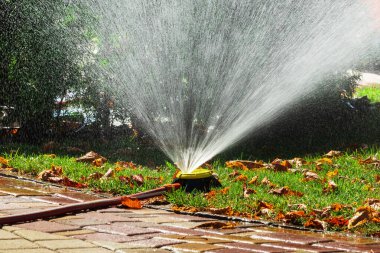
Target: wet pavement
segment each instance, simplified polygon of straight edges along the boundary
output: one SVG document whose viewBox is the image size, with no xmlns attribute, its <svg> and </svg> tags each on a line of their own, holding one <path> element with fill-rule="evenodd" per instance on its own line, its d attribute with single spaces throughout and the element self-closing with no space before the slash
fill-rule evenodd
<svg viewBox="0 0 380 253">
<path fill-rule="evenodd" d="M 5 252 L 71 253 L 136 252 L 212 252 L 216 253 L 233 252 L 367 252 L 380 253 L 380 240 L 365 238 L 350 237 L 334 234 L 325 234 L 279 228 L 268 227 L 261 224 L 241 223 L 236 228 L 224 230 L 195 228 L 199 225 L 216 220 L 211 218 L 206 218 L 189 215 L 178 214 L 164 210 L 150 209 L 146 208 L 137 210 L 113 207 L 93 211 L 71 214 L 65 216 L 8 226 L 3 226 L 0 230 L 0 253 Z M 96 196 L 57 187 L 12 178 L 0 177 L 0 216 L 32 212 L 69 204 L 82 202 L 100 198 Z"/>
</svg>

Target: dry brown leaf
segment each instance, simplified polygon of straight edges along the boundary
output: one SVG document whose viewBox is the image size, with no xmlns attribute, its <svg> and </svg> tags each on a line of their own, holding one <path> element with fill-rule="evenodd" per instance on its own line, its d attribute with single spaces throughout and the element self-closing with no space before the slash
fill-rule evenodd
<svg viewBox="0 0 380 253">
<path fill-rule="evenodd" d="M 306 211 L 307 209 L 307 205 L 303 204 L 290 204 L 292 205 L 287 205 L 292 208 L 297 208 L 295 209 L 300 210 L 301 209 Z"/>
<path fill-rule="evenodd" d="M 120 200 L 122 200 L 121 204 L 123 205 L 121 206 L 127 207 L 133 209 L 140 209 L 142 208 L 142 204 L 141 203 L 138 199 L 135 199 L 125 196 Z"/>
<path fill-rule="evenodd" d="M 338 157 L 343 155 L 344 154 L 340 151 L 336 151 L 332 150 L 330 151 L 326 154 L 323 156 L 330 158 Z"/>
<path fill-rule="evenodd" d="M 371 157 L 366 158 L 365 160 L 361 160 L 360 158 L 359 163 L 359 164 L 366 165 L 373 165 L 377 167 L 380 167 L 380 160 L 375 157 L 369 156 Z"/>
<path fill-rule="evenodd" d="M 83 156 L 76 159 L 77 162 L 79 162 L 92 163 L 94 160 L 101 159 L 103 162 L 104 163 L 108 160 L 95 152 L 91 151 L 87 153 Z"/>
<path fill-rule="evenodd" d="M 333 218 L 329 218 L 325 219 L 326 222 L 332 226 L 342 227 L 347 226 L 348 226 L 349 220 L 348 220 L 343 217 L 331 217 Z"/>
<path fill-rule="evenodd" d="M 243 197 L 245 198 L 249 198 L 251 194 L 255 194 L 256 192 L 255 190 L 251 188 L 247 188 L 247 186 L 245 182 L 243 185 Z"/>
<path fill-rule="evenodd" d="M 288 169 L 292 168 L 292 166 L 290 162 L 286 160 L 283 160 L 278 158 L 271 162 L 271 164 L 272 166 L 275 171 L 281 171 L 285 172 L 289 170 Z"/>
<path fill-rule="evenodd" d="M 305 217 L 305 212 L 303 211 L 291 211 L 285 214 L 285 219 L 292 221 L 293 221 L 299 218 Z"/>
<path fill-rule="evenodd" d="M 233 160 L 235 161 L 230 161 L 226 162 L 226 166 L 229 168 L 238 168 L 244 170 L 255 169 L 262 168 L 264 167 L 264 163 L 261 161 L 256 161 L 238 160 Z"/>
<path fill-rule="evenodd" d="M 216 214 L 231 216 L 235 213 L 234 212 L 231 207 L 226 207 L 224 208 L 210 208 L 208 209 L 211 213 Z"/>
<path fill-rule="evenodd" d="M 204 223 L 200 225 L 193 227 L 195 228 L 212 229 L 231 229 L 235 228 L 238 224 L 234 222 L 226 222 L 212 221 L 214 222 L 210 222 Z"/>
<path fill-rule="evenodd" d="M 310 171 L 306 171 L 308 172 L 304 173 L 304 181 L 311 181 L 318 180 L 320 179 L 317 173 Z"/>
<path fill-rule="evenodd" d="M 61 182 L 64 186 L 78 188 L 85 188 L 88 186 L 85 184 L 79 183 L 70 179 L 67 177 L 63 177 Z"/>
<path fill-rule="evenodd" d="M 343 205 L 338 203 L 335 203 L 330 206 L 331 210 L 336 212 L 339 211 L 345 207 Z"/>
<path fill-rule="evenodd" d="M 140 201 L 143 206 L 146 205 L 164 205 L 169 204 L 169 203 L 166 198 L 165 196 L 157 196 L 155 197 L 154 197 L 143 200 Z"/>
<path fill-rule="evenodd" d="M 226 187 L 222 189 L 219 191 L 222 195 L 224 195 L 228 194 L 228 193 L 230 189 L 230 187 Z"/>
<path fill-rule="evenodd" d="M 261 182 L 261 184 L 269 186 L 270 188 L 274 188 L 278 186 L 277 185 L 272 183 L 266 176 Z"/>
<path fill-rule="evenodd" d="M 94 180 L 98 180 L 103 177 L 103 174 L 99 172 L 95 172 L 91 174 L 86 178 L 90 180 L 90 179 Z"/>
<path fill-rule="evenodd" d="M 336 183 L 334 181 L 330 180 L 329 179 L 328 184 L 323 190 L 323 193 L 328 193 L 336 191 L 338 187 Z"/>
<path fill-rule="evenodd" d="M 316 219 L 310 219 L 303 225 L 307 228 L 311 228 L 315 229 L 324 230 L 327 228 L 327 223 L 323 221 Z"/>
<path fill-rule="evenodd" d="M 262 201 L 258 201 L 258 209 L 266 208 L 267 209 L 271 209 L 271 211 L 274 207 L 272 204 Z"/>
<path fill-rule="evenodd" d="M 194 213 L 198 212 L 201 210 L 195 207 L 189 207 L 185 206 L 181 207 L 177 206 L 172 206 L 172 210 L 177 213 L 181 212 Z"/>
<path fill-rule="evenodd" d="M 356 211 L 355 215 L 348 221 L 348 229 L 351 229 L 362 225 L 366 223 L 371 220 L 371 218 L 373 210 L 368 206 L 362 206 L 364 207 L 359 207 Z"/>
<path fill-rule="evenodd" d="M 292 189 L 288 189 L 290 188 L 286 186 L 277 189 L 273 189 L 269 191 L 269 193 L 282 196 L 295 196 L 302 197 L 303 195 L 303 193 L 291 190 Z"/>
<path fill-rule="evenodd" d="M 142 174 L 137 174 L 139 175 L 132 175 L 131 178 L 132 182 L 134 182 L 138 185 L 140 186 L 144 184 L 144 178 Z"/>
<path fill-rule="evenodd" d="M 115 175 L 115 173 L 113 169 L 112 168 L 108 169 L 108 170 L 104 175 L 102 178 L 104 179 L 112 177 L 116 176 Z"/>
<path fill-rule="evenodd" d="M 380 175 L 375 175 L 375 179 L 376 183 L 380 183 Z"/>
<path fill-rule="evenodd" d="M 297 168 L 301 167 L 303 165 L 309 164 L 304 159 L 296 157 L 296 158 L 291 159 L 293 160 L 288 160 L 289 163 L 293 166 Z"/>
<path fill-rule="evenodd" d="M 116 165 L 119 169 L 119 170 L 126 169 L 137 169 L 137 166 L 132 162 L 119 161 L 115 163 Z"/>
<path fill-rule="evenodd" d="M 229 178 L 234 178 L 241 175 L 241 173 L 235 170 L 227 176 L 231 177 Z"/>
<path fill-rule="evenodd" d="M 39 173 L 38 178 L 44 181 L 48 181 L 48 178 L 53 177 L 61 177 L 63 175 L 63 171 L 62 167 L 55 166 L 53 165 L 50 170 L 45 170 Z"/>
</svg>

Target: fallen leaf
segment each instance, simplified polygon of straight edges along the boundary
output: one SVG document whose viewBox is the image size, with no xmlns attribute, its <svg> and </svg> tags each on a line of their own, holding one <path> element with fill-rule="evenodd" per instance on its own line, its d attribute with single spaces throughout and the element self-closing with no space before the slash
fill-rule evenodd
<svg viewBox="0 0 380 253">
<path fill-rule="evenodd" d="M 112 177 L 114 177 L 115 173 L 113 169 L 109 168 L 111 169 L 107 169 L 109 170 L 104 174 L 102 178 L 104 179 Z"/>
<path fill-rule="evenodd" d="M 100 167 L 104 165 L 102 164 L 104 164 L 106 160 L 102 159 L 103 158 L 99 158 L 94 160 L 93 160 L 91 164 L 96 167 Z"/>
<path fill-rule="evenodd" d="M 319 180 L 319 177 L 317 173 L 309 171 L 308 170 L 305 174 L 304 172 L 304 181 L 310 181 Z"/>
<path fill-rule="evenodd" d="M 130 162 L 119 161 L 115 163 L 117 167 L 118 166 L 120 169 L 121 170 L 123 169 L 121 168 L 130 169 L 137 169 L 137 167 L 132 161 Z"/>
<path fill-rule="evenodd" d="M 45 170 L 39 173 L 38 178 L 44 181 L 48 181 L 48 178 L 53 177 L 58 177 L 62 176 L 63 172 L 63 171 L 62 167 L 55 166 L 53 165 L 50 170 Z"/>
<path fill-rule="evenodd" d="M 175 212 L 178 213 L 182 212 L 195 213 L 200 211 L 199 209 L 194 207 L 183 206 L 181 207 L 173 205 L 171 209 Z"/>
<path fill-rule="evenodd" d="M 291 205 L 287 205 L 292 208 L 296 208 L 297 210 L 304 209 L 302 210 L 307 210 L 307 206 L 304 204 L 289 204 Z"/>
<path fill-rule="evenodd" d="M 89 180 L 98 180 L 103 177 L 103 174 L 99 172 L 95 172 L 91 174 L 86 178 Z"/>
<path fill-rule="evenodd" d="M 249 184 L 257 184 L 258 176 L 254 176 L 248 183 Z"/>
<path fill-rule="evenodd" d="M 87 185 L 80 183 L 76 182 L 72 180 L 67 177 L 63 177 L 61 182 L 64 186 L 78 188 L 86 188 L 87 186 Z"/>
<path fill-rule="evenodd" d="M 378 199 L 367 199 L 366 204 L 367 202 L 368 206 L 372 208 L 373 210 L 380 211 L 380 200 Z"/>
<path fill-rule="evenodd" d="M 231 216 L 235 213 L 234 212 L 231 207 L 226 207 L 224 208 L 210 208 L 208 209 L 211 213 L 216 214 Z"/>
<path fill-rule="evenodd" d="M 140 201 L 142 205 L 166 205 L 170 203 L 167 200 L 165 196 L 157 196 L 155 197 L 154 197 L 143 200 Z"/>
<path fill-rule="evenodd" d="M 204 223 L 200 225 L 194 227 L 194 228 L 213 229 L 231 229 L 235 228 L 238 224 L 234 222 L 226 222 L 212 221 L 214 222 L 210 222 Z"/>
<path fill-rule="evenodd" d="M 348 221 L 348 229 L 351 229 L 362 225 L 368 222 L 371 218 L 372 209 L 369 207 L 359 207 L 356 211 L 355 215 Z"/>
<path fill-rule="evenodd" d="M 280 221 L 285 220 L 285 215 L 281 212 L 280 212 L 276 215 L 275 219 L 276 221 Z"/>
<path fill-rule="evenodd" d="M 128 197 L 125 196 L 121 198 L 122 202 L 121 203 L 122 206 L 127 207 L 133 209 L 140 209 L 142 208 L 142 204 L 141 203 L 138 199 L 135 199 Z"/>
<path fill-rule="evenodd" d="M 262 201 L 258 201 L 258 205 L 257 203 L 258 209 L 264 209 L 262 208 L 271 209 L 271 211 L 274 207 L 272 204 Z"/>
<path fill-rule="evenodd" d="M 305 212 L 303 211 L 290 211 L 285 214 L 285 219 L 292 221 L 293 221 L 300 218 L 305 217 Z"/>
<path fill-rule="evenodd" d="M 281 171 L 285 172 L 289 170 L 288 169 L 292 168 L 292 165 L 287 160 L 283 160 L 278 158 L 271 162 L 272 165 L 274 170 L 277 171 Z"/>
<path fill-rule="evenodd" d="M 333 161 L 329 158 L 320 158 L 322 159 L 318 159 L 316 162 L 317 166 L 324 165 L 322 164 L 332 165 L 333 163 Z"/>
<path fill-rule="evenodd" d="M 233 160 L 235 161 L 230 161 L 226 162 L 226 167 L 231 168 L 238 168 L 244 170 L 255 169 L 264 167 L 264 163 L 261 161 L 256 161 L 238 160 Z"/>
<path fill-rule="evenodd" d="M 304 159 L 296 157 L 296 158 L 291 159 L 293 160 L 288 160 L 288 161 L 291 165 L 296 167 L 297 168 L 301 167 L 303 165 L 309 164 Z"/>
<path fill-rule="evenodd" d="M 119 180 L 122 182 L 129 184 L 131 181 L 130 177 L 124 176 L 119 176 Z"/>
<path fill-rule="evenodd" d="M 326 222 L 332 226 L 342 227 L 347 226 L 348 226 L 349 220 L 348 220 L 343 217 L 334 217 L 326 219 L 325 220 Z"/>
<path fill-rule="evenodd" d="M 236 177 L 234 181 L 238 182 L 236 181 L 244 182 L 242 181 L 247 181 L 248 177 L 247 179 L 247 176 L 243 175 L 238 175 L 240 176 Z"/>
<path fill-rule="evenodd" d="M 247 188 L 247 186 L 245 182 L 243 185 L 243 197 L 245 198 L 249 198 L 251 194 L 255 194 L 256 192 L 255 190 L 251 188 Z"/>
<path fill-rule="evenodd" d="M 330 151 L 326 154 L 324 156 L 329 158 L 333 158 L 338 157 L 343 155 L 344 154 L 340 151 L 336 151 L 332 150 Z"/>
<path fill-rule="evenodd" d="M 327 172 L 326 176 L 328 177 L 326 178 L 331 178 L 337 176 L 339 174 L 338 169 L 333 170 L 335 171 L 331 171 Z"/>
<path fill-rule="evenodd" d="M 270 188 L 274 188 L 278 186 L 277 185 L 272 183 L 266 176 L 261 182 L 261 184 L 269 186 Z"/>
<path fill-rule="evenodd" d="M 132 181 L 133 182 L 134 182 L 138 185 L 140 186 L 143 185 L 144 181 L 144 178 L 142 174 L 137 174 L 139 175 L 132 175 L 131 179 Z"/>
<path fill-rule="evenodd" d="M 282 196 L 295 196 L 302 197 L 303 195 L 303 193 L 291 190 L 287 186 L 276 189 L 273 189 L 269 191 L 269 193 Z"/>
<path fill-rule="evenodd" d="M 241 175 L 241 173 L 235 170 L 227 176 L 231 177 L 229 178 L 234 178 Z"/>
<path fill-rule="evenodd" d="M 219 191 L 222 195 L 224 195 L 228 194 L 228 193 L 230 189 L 230 187 L 226 187 L 222 189 Z"/>
<path fill-rule="evenodd" d="M 312 228 L 321 230 L 325 230 L 327 227 L 327 223 L 323 221 L 316 219 L 309 219 L 304 225 L 304 227 L 308 228 Z"/>
<path fill-rule="evenodd" d="M 146 179 L 147 180 L 149 181 L 150 180 L 156 181 L 158 184 L 162 184 L 164 180 L 165 179 L 161 176 L 157 177 L 153 177 L 147 176 Z"/>
<path fill-rule="evenodd" d="M 338 203 L 335 203 L 330 206 L 331 210 L 336 212 L 342 210 L 344 206 L 343 205 Z"/>
<path fill-rule="evenodd" d="M 380 167 L 380 160 L 375 157 L 369 156 L 371 157 L 369 157 L 364 160 L 359 160 L 359 164 L 366 165 L 373 165 L 377 167 Z"/>
<path fill-rule="evenodd" d="M 327 188 L 326 186 L 323 190 L 323 193 L 330 193 L 336 191 L 338 187 L 336 183 L 334 181 L 330 180 L 328 182 Z"/>
<path fill-rule="evenodd" d="M 376 183 L 380 183 L 380 175 L 375 175 L 375 179 Z"/>
<path fill-rule="evenodd" d="M 3 157 L 0 156 L 0 164 L 4 167 L 10 166 L 9 165 L 9 161 Z"/>
<path fill-rule="evenodd" d="M 76 159 L 76 162 L 80 162 L 91 163 L 95 160 L 100 159 L 105 163 L 108 160 L 95 152 L 91 151 L 90 151 L 83 156 Z"/>
</svg>

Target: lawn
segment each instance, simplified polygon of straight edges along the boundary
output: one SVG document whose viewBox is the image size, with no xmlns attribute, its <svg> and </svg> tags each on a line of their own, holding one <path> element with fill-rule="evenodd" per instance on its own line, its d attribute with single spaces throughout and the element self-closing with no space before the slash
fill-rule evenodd
<svg viewBox="0 0 380 253">
<path fill-rule="evenodd" d="M 286 160 L 277 159 L 273 161 L 230 161 L 226 163 L 218 160 L 206 165 L 218 174 L 223 187 L 207 193 L 198 192 L 186 193 L 183 189 L 167 194 L 167 200 L 172 203 L 174 209 L 188 211 L 203 211 L 234 216 L 247 217 L 253 219 L 270 221 L 333 231 L 347 231 L 364 235 L 371 235 L 380 236 L 380 199 L 380 159 L 380 148 L 373 147 L 368 149 L 345 152 L 331 152 L 327 154 L 311 156 Z M 153 168 L 144 167 L 129 161 L 107 162 L 97 159 L 93 164 L 76 162 L 75 157 L 62 155 L 26 153 L 13 147 L 11 151 L 3 148 L 0 160 L 2 170 L 38 178 L 49 182 L 87 189 L 97 192 L 106 192 L 120 195 L 124 195 L 158 187 L 171 182 L 176 169 L 171 163 Z"/>
<path fill-rule="evenodd" d="M 362 97 L 367 96 L 370 101 L 374 103 L 379 103 L 380 101 L 380 85 L 375 86 L 375 85 L 371 86 L 360 87 L 356 90 L 355 97 Z"/>
</svg>

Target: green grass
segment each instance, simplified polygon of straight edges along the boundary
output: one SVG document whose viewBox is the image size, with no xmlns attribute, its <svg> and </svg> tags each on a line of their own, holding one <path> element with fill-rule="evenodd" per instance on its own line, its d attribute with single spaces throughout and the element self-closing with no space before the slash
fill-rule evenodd
<svg viewBox="0 0 380 253">
<path fill-rule="evenodd" d="M 380 198 L 380 183 L 377 179 L 380 175 L 380 168 L 372 165 L 359 164 L 359 161 L 371 156 L 380 158 L 380 148 L 372 148 L 366 150 L 354 151 L 332 159 L 333 165 L 325 164 L 317 167 L 316 162 L 322 156 L 303 157 L 308 163 L 293 171 L 277 172 L 268 168 L 245 170 L 235 169 L 235 170 L 248 177 L 247 183 L 254 177 L 258 177 L 257 184 L 247 184 L 247 187 L 254 189 L 256 192 L 248 197 L 243 197 L 243 182 L 237 181 L 230 175 L 234 170 L 225 166 L 223 162 L 217 161 L 212 164 L 213 170 L 218 174 L 223 187 L 229 187 L 228 193 L 224 194 L 218 189 L 214 189 L 215 195 L 210 197 L 200 192 L 187 193 L 181 189 L 167 195 L 167 199 L 173 204 L 180 207 L 193 207 L 203 210 L 211 208 L 222 208 L 229 207 L 238 215 L 243 215 L 251 214 L 255 219 L 274 220 L 280 214 L 284 214 L 297 209 L 295 205 L 302 204 L 306 206 L 305 214 L 309 214 L 314 211 L 321 210 L 337 203 L 348 206 L 338 211 L 331 211 L 328 217 L 342 217 L 348 221 L 355 213 L 355 209 L 365 205 L 366 200 L 370 198 Z M 87 184 L 89 189 L 99 192 L 106 192 L 116 194 L 128 194 L 155 188 L 171 182 L 176 169 L 174 165 L 169 163 L 154 169 L 137 165 L 136 169 L 129 168 L 117 169 L 119 166 L 113 162 L 106 163 L 99 168 L 89 164 L 77 163 L 74 157 L 62 155 L 54 157 L 34 152 L 38 149 L 32 149 L 32 155 L 14 148 L 3 148 L 0 155 L 9 160 L 9 165 L 21 174 L 26 174 L 35 177 L 42 171 L 49 169 L 53 166 L 59 166 L 63 168 L 64 175 L 77 182 Z M 269 193 L 271 187 L 260 182 L 266 177 L 279 188 L 285 186 L 294 191 L 302 193 L 303 197 L 293 196 L 280 196 Z M 352 230 L 354 232 L 369 235 L 380 231 L 380 223 L 369 222 Z M 139 185 L 135 182 L 127 183 L 120 180 L 121 176 L 128 177 L 140 174 L 145 178 L 143 185 Z M 104 174 L 109 169 L 114 169 L 115 173 L 113 177 L 105 179 L 87 179 L 92 174 L 98 172 Z M 304 171 L 313 171 L 319 175 L 320 180 L 304 182 Z M 274 205 L 273 209 L 267 214 L 259 214 L 261 201 Z M 325 194 L 324 189 L 327 185 L 328 180 L 333 180 L 337 186 L 336 190 Z M 312 216 L 308 215 L 292 221 L 293 224 L 300 225 L 304 224 Z M 347 227 L 339 227 L 329 226 L 328 230 L 347 230 Z M 334 171 L 338 171 L 337 175 L 329 176 Z M 327 217 L 315 217 L 323 220 Z M 22 150 L 29 150 L 24 146 Z"/>
<path fill-rule="evenodd" d="M 366 87 L 361 87 L 356 90 L 355 97 L 362 97 L 367 96 L 370 101 L 375 103 L 376 102 L 380 102 L 380 86 L 368 86 Z"/>
</svg>

